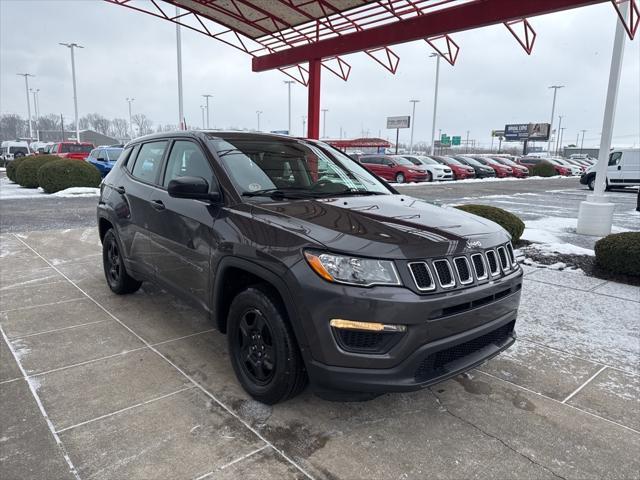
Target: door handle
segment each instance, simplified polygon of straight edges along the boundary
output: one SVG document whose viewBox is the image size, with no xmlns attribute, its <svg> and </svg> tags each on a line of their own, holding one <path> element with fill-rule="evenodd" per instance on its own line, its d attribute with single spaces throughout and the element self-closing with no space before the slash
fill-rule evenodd
<svg viewBox="0 0 640 480">
<path fill-rule="evenodd" d="M 618 165 L 617 168 L 617 170 L 621 170 L 621 165 Z"/>
<path fill-rule="evenodd" d="M 151 203 L 153 208 L 159 211 L 165 209 L 165 207 L 164 203 L 160 200 L 152 200 Z"/>
<path fill-rule="evenodd" d="M 122 186 L 117 186 L 119 187 L 114 187 L 114 189 L 117 193 L 122 194 L 124 194 L 126 191 L 124 187 Z"/>
</svg>

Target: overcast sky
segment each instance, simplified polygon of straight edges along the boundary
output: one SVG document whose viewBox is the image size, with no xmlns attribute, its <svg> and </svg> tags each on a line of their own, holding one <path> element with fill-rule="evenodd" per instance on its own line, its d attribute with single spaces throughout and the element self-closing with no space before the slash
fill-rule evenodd
<svg viewBox="0 0 640 480">
<path fill-rule="evenodd" d="M 32 72 L 31 87 L 40 89 L 40 114 L 63 113 L 67 120 L 74 119 L 69 51 L 57 42 L 76 42 L 86 47 L 75 54 L 80 116 L 96 111 L 110 118 L 128 116 L 125 97 L 135 97 L 133 113 L 144 113 L 157 124 L 177 124 L 177 91 L 174 24 L 100 0 L 0 0 L 0 112 L 26 115 L 24 80 L 15 73 Z M 559 92 L 555 115 L 564 115 L 565 143 L 574 142 L 579 131 L 586 128 L 585 147 L 599 144 L 616 17 L 612 4 L 606 3 L 530 19 L 538 35 L 532 56 L 528 56 L 503 25 L 452 35 L 461 48 L 455 68 L 442 61 L 437 128 L 450 135 L 467 135 L 488 147 L 491 129 L 502 129 L 506 123 L 549 122 L 553 92 L 546 87 L 555 84 L 567 85 Z M 327 136 L 338 137 L 341 128 L 351 138 L 360 136 L 364 129 L 371 136 L 394 137 L 395 132 L 385 130 L 387 116 L 411 114 L 410 98 L 421 99 L 416 108 L 415 141 L 430 139 L 435 67 L 429 45 L 422 41 L 392 47 L 401 59 L 396 75 L 392 75 L 363 53 L 344 57 L 354 67 L 346 83 L 323 68 L 322 107 L 327 109 Z M 183 29 L 183 63 L 185 115 L 189 125 L 201 126 L 202 93 L 214 94 L 211 104 L 212 127 L 256 128 L 256 110 L 262 110 L 261 126 L 263 130 L 287 129 L 287 92 L 283 81 L 289 78 L 279 72 L 251 73 L 250 56 L 200 34 Z M 640 39 L 631 42 L 625 37 L 625 52 L 614 133 L 614 145 L 640 145 Z M 292 133 L 300 135 L 306 108 L 306 88 L 297 84 L 292 87 Z M 401 130 L 401 140 L 409 141 L 409 130 Z"/>
</svg>

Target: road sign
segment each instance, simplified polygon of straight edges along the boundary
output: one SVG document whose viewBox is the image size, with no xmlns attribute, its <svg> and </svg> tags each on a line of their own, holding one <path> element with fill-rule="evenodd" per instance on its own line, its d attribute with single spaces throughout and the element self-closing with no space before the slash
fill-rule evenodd
<svg viewBox="0 0 640 480">
<path fill-rule="evenodd" d="M 410 127 L 410 116 L 395 116 L 393 117 L 387 117 L 387 129 L 391 129 L 408 128 Z"/>
<path fill-rule="evenodd" d="M 493 137 L 503 137 L 505 134 L 505 130 L 492 130 L 491 135 Z"/>
<path fill-rule="evenodd" d="M 447 134 L 443 134 L 441 135 L 440 144 L 443 146 L 450 146 L 451 144 L 451 136 L 450 138 Z"/>
<path fill-rule="evenodd" d="M 461 145 L 461 136 L 453 136 L 452 139 L 452 145 L 456 146 L 457 145 Z"/>
</svg>

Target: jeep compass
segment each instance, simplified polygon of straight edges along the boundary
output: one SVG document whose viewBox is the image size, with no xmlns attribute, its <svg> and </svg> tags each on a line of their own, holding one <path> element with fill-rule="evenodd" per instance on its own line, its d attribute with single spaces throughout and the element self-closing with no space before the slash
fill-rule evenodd
<svg viewBox="0 0 640 480">
<path fill-rule="evenodd" d="M 473 368 L 504 350 L 515 341 L 514 329 L 523 278 L 507 233 L 495 223 L 452 208 L 444 208 L 399 193 L 345 154 L 319 141 L 256 133 L 192 131 L 150 135 L 129 143 L 102 185 L 97 213 L 106 283 L 116 294 L 131 294 L 148 280 L 203 310 L 227 338 L 230 361 L 240 384 L 254 398 L 269 405 L 297 395 L 308 382 L 318 395 L 346 398 L 420 389 Z"/>
</svg>

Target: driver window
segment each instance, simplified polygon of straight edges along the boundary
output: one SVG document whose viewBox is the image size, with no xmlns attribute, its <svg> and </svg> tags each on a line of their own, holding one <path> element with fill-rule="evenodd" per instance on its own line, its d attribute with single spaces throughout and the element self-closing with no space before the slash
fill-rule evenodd
<svg viewBox="0 0 640 480">
<path fill-rule="evenodd" d="M 615 166 L 619 164 L 622 156 L 622 152 L 615 152 L 611 154 L 610 155 L 608 165 L 609 166 Z"/>
</svg>

